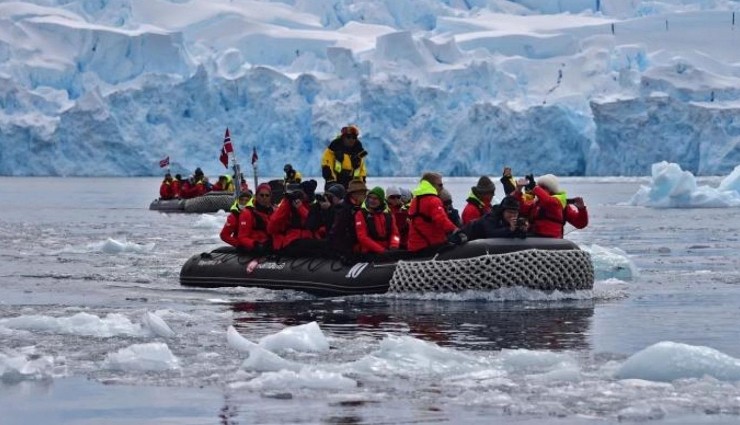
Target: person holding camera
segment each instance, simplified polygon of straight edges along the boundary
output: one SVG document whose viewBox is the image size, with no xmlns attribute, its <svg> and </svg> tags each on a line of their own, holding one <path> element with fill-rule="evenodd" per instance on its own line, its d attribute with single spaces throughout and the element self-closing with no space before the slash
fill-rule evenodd
<svg viewBox="0 0 740 425">
<path fill-rule="evenodd" d="M 557 177 L 551 174 L 547 174 L 540 177 L 535 181 L 531 174 L 524 179 L 517 180 L 517 189 L 524 188 L 531 191 L 535 199 L 527 200 L 520 190 L 514 191 L 520 203 L 520 214 L 529 219 L 532 235 L 543 237 L 558 238 L 563 238 L 563 227 L 565 223 L 565 215 L 564 210 L 567 204 L 567 197 L 565 192 L 560 190 Z"/>
<path fill-rule="evenodd" d="M 365 151 L 359 138 L 359 128 L 355 125 L 349 125 L 342 128 L 339 136 L 334 139 L 325 150 L 323 154 L 321 163 L 322 171 L 322 175 L 325 180 L 325 188 L 326 190 L 331 182 L 337 182 L 347 189 L 350 181 L 356 179 L 366 181 L 366 170 L 365 159 L 368 153 Z"/>
<path fill-rule="evenodd" d="M 270 239 L 267 231 L 267 227 L 274 210 L 271 201 L 271 187 L 266 183 L 262 183 L 257 188 L 257 192 L 241 210 L 239 215 L 238 238 L 238 245 L 239 247 L 250 251 L 256 255 L 264 255 L 270 251 Z"/>
<path fill-rule="evenodd" d="M 344 201 L 340 204 L 336 211 L 334 222 L 329 232 L 328 243 L 330 248 L 341 258 L 348 261 L 352 259 L 357 238 L 355 215 L 361 208 L 366 198 L 368 191 L 366 185 L 362 180 L 357 179 L 351 181 L 348 185 Z"/>
<path fill-rule="evenodd" d="M 386 209 L 385 194 L 381 187 L 374 187 L 367 195 L 365 201 L 362 205 L 361 209 L 355 213 L 355 220 L 357 240 L 356 251 L 362 254 L 381 254 L 399 249 L 400 241 L 399 232 L 392 213 Z"/>
<path fill-rule="evenodd" d="M 491 211 L 478 220 L 469 223 L 463 227 L 463 231 L 467 236 L 469 240 L 492 238 L 526 238 L 529 226 L 528 221 L 525 217 L 519 217 L 519 212 L 520 204 L 517 198 L 513 194 L 503 198 L 500 204 L 494 205 Z"/>
<path fill-rule="evenodd" d="M 269 221 L 267 227 L 268 234 L 272 239 L 273 249 L 281 254 L 291 256 L 310 256 L 318 254 L 323 247 L 318 246 L 320 241 L 316 240 L 313 232 L 307 228 L 307 220 L 309 212 L 309 204 L 310 200 L 300 184 L 291 184 L 287 186 L 285 195 Z"/>
<path fill-rule="evenodd" d="M 337 183 L 333 183 L 324 193 L 315 195 L 315 202 L 311 205 L 307 222 L 307 226 L 318 238 L 323 239 L 327 237 L 328 233 L 332 226 L 337 212 L 340 209 L 346 195 L 344 187 Z"/>
</svg>

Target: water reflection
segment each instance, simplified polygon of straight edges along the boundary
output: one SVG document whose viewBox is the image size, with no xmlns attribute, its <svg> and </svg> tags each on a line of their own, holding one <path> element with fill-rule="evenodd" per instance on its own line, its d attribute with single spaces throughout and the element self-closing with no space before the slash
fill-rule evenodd
<svg viewBox="0 0 740 425">
<path fill-rule="evenodd" d="M 235 313 L 235 327 L 246 333 L 262 336 L 279 331 L 285 326 L 293 326 L 316 321 L 327 335 L 349 337 L 360 335 L 384 338 L 387 334 L 408 335 L 440 345 L 469 350 L 529 349 L 534 350 L 584 350 L 590 348 L 588 340 L 594 309 L 593 301 L 523 302 L 494 303 L 481 301 L 458 302 L 391 300 L 374 301 L 348 300 L 307 300 L 288 302 L 241 302 L 231 305 Z"/>
</svg>

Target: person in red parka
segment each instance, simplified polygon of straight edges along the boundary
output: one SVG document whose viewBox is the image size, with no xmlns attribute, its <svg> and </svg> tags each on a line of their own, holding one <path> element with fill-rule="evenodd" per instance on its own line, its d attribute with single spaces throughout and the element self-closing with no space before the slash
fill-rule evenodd
<svg viewBox="0 0 740 425">
<path fill-rule="evenodd" d="M 405 207 L 401 196 L 400 188 L 393 186 L 386 188 L 386 193 L 385 191 L 387 206 L 389 210 L 393 215 L 399 231 L 400 241 L 400 249 L 406 249 L 407 245 L 409 224 L 408 226 L 408 211 Z"/>
<path fill-rule="evenodd" d="M 456 244 L 462 244 L 466 242 L 466 237 L 449 219 L 438 193 L 443 187 L 441 174 L 429 172 L 423 175 L 419 185 L 413 192 L 414 196 L 409 207 L 409 229 L 408 250 L 413 252 L 440 247 L 448 242 Z"/>
<path fill-rule="evenodd" d="M 355 221 L 357 240 L 355 251 L 365 254 L 366 253 L 381 254 L 391 250 L 398 250 L 400 242 L 399 232 L 393 214 L 386 209 L 385 198 L 385 193 L 381 187 L 376 187 L 369 191 L 369 192 L 361 209 L 355 213 Z"/>
<path fill-rule="evenodd" d="M 164 175 L 164 179 L 160 186 L 160 199 L 164 200 L 175 199 L 176 195 L 173 184 L 173 179 L 170 173 Z"/>
<path fill-rule="evenodd" d="M 267 231 L 267 227 L 274 209 L 271 203 L 271 190 L 270 185 L 266 183 L 262 183 L 257 188 L 257 192 L 255 195 L 241 212 L 239 216 L 239 228 L 238 241 L 239 247 L 249 250 L 257 254 L 266 254 L 269 250 L 269 237 Z"/>
<path fill-rule="evenodd" d="M 282 200 L 269 221 L 267 229 L 269 235 L 272 239 L 272 248 L 286 256 L 310 256 L 321 255 L 326 248 L 326 242 L 316 239 L 314 232 L 310 230 L 307 224 L 309 213 L 309 204 L 314 198 L 314 192 L 316 188 L 316 181 L 312 179 L 298 184 L 289 184 L 286 188 L 286 192 Z"/>
<path fill-rule="evenodd" d="M 250 200 L 250 194 L 245 192 L 239 194 L 239 196 L 230 209 L 230 211 L 225 224 L 220 233 L 220 238 L 226 243 L 237 248 L 240 246 L 239 241 L 239 227 L 240 215 L 243 208 L 245 208 Z"/>
<path fill-rule="evenodd" d="M 567 204 L 566 193 L 561 191 L 558 182 L 557 177 L 551 174 L 547 174 L 538 178 L 536 183 L 530 178 L 528 183 L 535 198 L 526 202 L 520 190 L 516 190 L 515 195 L 520 203 L 520 216 L 528 217 L 530 225 L 530 233 L 535 236 L 557 238 L 563 238 L 564 210 Z M 527 182 L 522 179 L 516 182 L 518 189 L 525 186 Z"/>
<path fill-rule="evenodd" d="M 567 205 L 564 211 L 564 218 L 565 222 L 572 225 L 577 229 L 582 229 L 588 226 L 589 220 L 588 212 L 582 197 L 575 197 L 567 200 Z"/>
<path fill-rule="evenodd" d="M 477 219 L 490 212 L 492 207 L 491 203 L 495 193 L 495 186 L 492 180 L 487 176 L 481 176 L 476 185 L 472 187 L 466 201 L 467 203 L 462 213 L 462 224 L 465 225 Z"/>
</svg>

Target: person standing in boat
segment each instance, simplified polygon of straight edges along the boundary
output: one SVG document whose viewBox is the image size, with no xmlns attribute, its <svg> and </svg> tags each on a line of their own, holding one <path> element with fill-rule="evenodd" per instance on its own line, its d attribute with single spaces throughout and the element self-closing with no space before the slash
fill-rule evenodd
<svg viewBox="0 0 740 425">
<path fill-rule="evenodd" d="M 505 166 L 503 170 L 503 173 L 500 181 L 503 187 L 503 192 L 505 196 L 512 194 L 516 190 L 517 190 L 515 178 L 513 176 L 511 167 Z"/>
<path fill-rule="evenodd" d="M 494 205 L 491 211 L 478 220 L 471 222 L 464 226 L 462 230 L 467 236 L 469 240 L 492 238 L 526 238 L 528 227 L 526 219 L 520 220 L 518 216 L 519 214 L 520 203 L 514 195 L 505 196 L 499 205 Z"/>
<path fill-rule="evenodd" d="M 284 184 L 286 185 L 296 183 L 301 183 L 302 179 L 301 173 L 294 169 L 291 164 L 285 164 L 284 169 Z"/>
<path fill-rule="evenodd" d="M 240 214 L 250 201 L 250 197 L 247 192 L 242 192 L 232 205 L 226 221 L 220 233 L 221 240 L 230 245 L 238 248 L 240 246 L 239 237 Z"/>
<path fill-rule="evenodd" d="M 257 188 L 255 196 L 251 199 L 241 211 L 239 215 L 238 236 L 238 246 L 251 252 L 258 255 L 262 255 L 270 251 L 270 242 L 267 227 L 274 210 L 271 201 L 271 189 L 268 183 L 262 183 Z"/>
<path fill-rule="evenodd" d="M 539 177 L 536 181 L 531 177 L 517 181 L 517 189 L 514 193 L 520 203 L 520 215 L 528 218 L 530 225 L 531 233 L 536 236 L 555 238 L 563 238 L 564 210 L 567 204 L 567 196 L 565 192 L 560 190 L 557 177 L 551 173 Z M 527 200 L 520 189 L 528 186 L 534 196 L 534 200 Z"/>
<path fill-rule="evenodd" d="M 453 223 L 448 218 L 442 202 L 438 195 L 439 191 L 443 189 L 442 175 L 435 172 L 428 172 L 423 174 L 419 185 L 413 192 L 414 197 L 409 208 L 409 230 L 408 251 L 415 252 L 426 250 L 435 250 L 449 242 L 455 244 L 464 244 L 467 240 L 465 234 Z"/>
<path fill-rule="evenodd" d="M 476 185 L 472 187 L 466 201 L 467 203 L 462 214 L 462 224 L 464 225 L 481 217 L 491 211 L 491 204 L 495 191 L 495 186 L 492 180 L 487 176 L 481 176 Z"/>
<path fill-rule="evenodd" d="M 272 245 L 273 249 L 283 255 L 296 257 L 303 256 L 313 256 L 321 254 L 326 247 L 324 241 L 316 239 L 314 232 L 308 228 L 307 223 L 310 201 L 306 191 L 310 191 L 312 197 L 317 183 L 312 179 L 313 184 L 290 184 L 286 189 L 285 195 L 269 221 L 267 228 L 268 235 L 272 238 Z"/>
<path fill-rule="evenodd" d="M 173 179 L 169 172 L 165 174 L 165 175 L 160 187 L 159 194 L 160 192 L 160 199 L 164 200 L 168 200 L 176 198 L 175 189 Z"/>
<path fill-rule="evenodd" d="M 353 257 L 354 251 L 354 247 L 357 241 L 357 236 L 355 220 L 355 214 L 360 210 L 362 205 L 366 198 L 368 191 L 366 185 L 362 180 L 357 179 L 349 182 L 345 198 L 337 212 L 333 224 L 329 233 L 328 243 L 330 248 L 343 259 L 349 260 Z"/>
<path fill-rule="evenodd" d="M 355 125 L 349 125 L 342 128 L 339 136 L 334 139 L 325 150 L 323 154 L 321 164 L 323 177 L 325 180 L 325 190 L 331 182 L 337 182 L 343 185 L 347 189 L 350 181 L 354 179 L 359 179 L 366 182 L 366 168 L 365 159 L 368 153 L 365 151 L 359 138 L 359 128 Z"/>
<path fill-rule="evenodd" d="M 450 220 L 458 227 L 462 227 L 460 214 L 457 209 L 453 205 L 453 201 L 450 192 L 445 189 L 443 189 L 439 192 L 439 196 L 443 203 L 444 208 L 447 215 Z"/>
<path fill-rule="evenodd" d="M 392 250 L 399 250 L 400 242 L 399 232 L 392 213 L 386 208 L 385 197 L 385 193 L 381 187 L 374 187 L 367 195 L 361 209 L 355 212 L 355 227 L 357 238 L 356 251 L 361 254 L 382 254 Z"/>
</svg>

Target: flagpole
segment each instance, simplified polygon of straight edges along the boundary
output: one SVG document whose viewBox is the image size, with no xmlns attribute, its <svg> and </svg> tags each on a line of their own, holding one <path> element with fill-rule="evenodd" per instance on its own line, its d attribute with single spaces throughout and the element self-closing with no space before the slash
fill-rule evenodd
<svg viewBox="0 0 740 425">
<path fill-rule="evenodd" d="M 254 146 L 253 148 L 253 154 L 252 159 L 253 157 L 252 164 L 253 170 L 254 184 L 255 192 L 258 185 L 257 161 L 255 157 L 256 152 L 256 148 Z"/>
<path fill-rule="evenodd" d="M 241 174 L 240 167 L 237 161 L 236 154 L 236 148 L 231 152 L 232 160 L 232 165 L 235 177 L 234 178 L 235 185 L 234 192 L 234 196 L 237 200 L 241 192 Z M 233 141 L 232 144 L 233 147 Z"/>
</svg>

